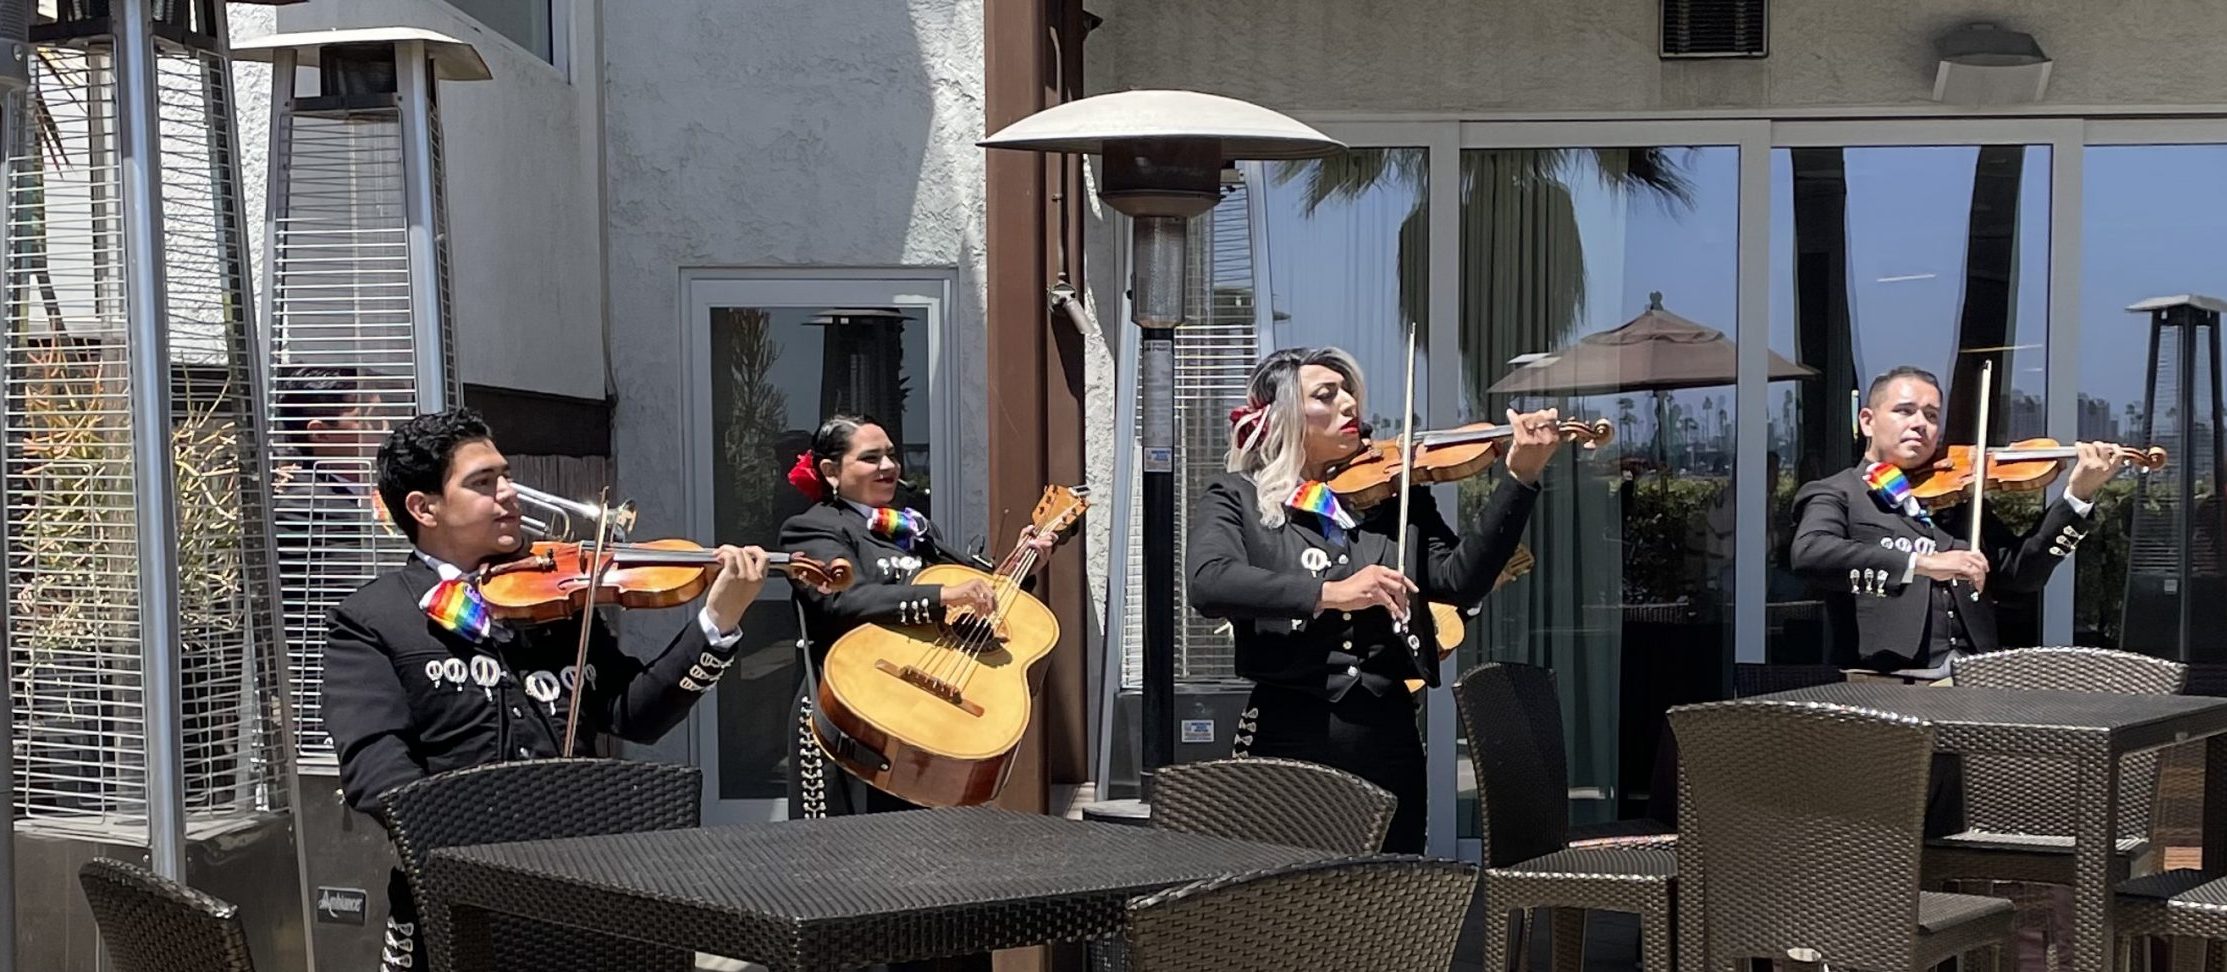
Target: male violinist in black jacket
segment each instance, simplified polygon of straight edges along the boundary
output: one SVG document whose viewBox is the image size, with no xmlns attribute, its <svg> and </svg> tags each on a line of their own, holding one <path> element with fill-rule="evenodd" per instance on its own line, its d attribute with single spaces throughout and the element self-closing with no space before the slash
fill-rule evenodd
<svg viewBox="0 0 2227 972">
<path fill-rule="evenodd" d="M 2082 442 L 2063 499 L 2050 504 L 2032 529 L 2020 536 L 1988 512 L 1983 514 L 1982 550 L 1971 549 L 1967 502 L 1933 516 L 1903 491 L 1939 453 L 1943 397 L 1938 380 L 1928 372 L 1905 365 L 1874 379 L 1858 418 L 1870 445 L 1858 466 L 1806 484 L 1796 496 L 1797 532 L 1791 546 L 1791 567 L 1824 590 L 1828 614 L 1842 644 L 1854 643 L 1861 667 L 1918 681 L 1945 678 L 1954 657 L 1998 648 L 1993 591 L 2037 591 L 2090 529 L 2094 497 L 2116 471 L 2108 445 Z"/>
<path fill-rule="evenodd" d="M 514 558 L 528 549 L 507 462 L 476 412 L 456 409 L 415 417 L 392 431 L 377 455 L 378 489 L 395 522 L 416 548 L 408 560 L 359 589 L 333 610 L 324 653 L 323 713 L 339 759 L 342 788 L 350 807 L 377 814 L 382 796 L 397 786 L 438 772 L 509 760 L 559 756 L 569 709 L 580 699 L 578 752 L 589 753 L 594 737 L 605 732 L 636 742 L 654 742 L 677 724 L 731 663 L 743 614 L 763 586 L 766 556 L 757 548 L 718 547 L 718 570 L 701 608 L 660 652 L 645 659 L 621 650 L 608 627 L 595 623 L 585 669 L 577 673 L 577 621 L 544 626 L 514 625 L 487 617 L 467 576 L 483 565 Z M 381 969 L 413 969 L 417 920 L 400 872 L 390 878 L 390 914 Z"/>
</svg>

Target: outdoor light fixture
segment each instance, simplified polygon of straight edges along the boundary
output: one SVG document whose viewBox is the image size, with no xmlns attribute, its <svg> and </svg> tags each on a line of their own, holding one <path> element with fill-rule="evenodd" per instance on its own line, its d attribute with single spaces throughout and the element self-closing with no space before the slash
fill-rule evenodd
<svg viewBox="0 0 2227 972">
<path fill-rule="evenodd" d="M 1173 761 L 1175 527 L 1173 481 L 1173 329 L 1182 324 L 1187 220 L 1212 208 L 1220 197 L 1220 174 L 1225 162 L 1244 160 L 1293 160 L 1333 155 L 1346 146 L 1281 113 L 1237 99 L 1180 90 L 1139 90 L 1104 94 L 1052 107 L 1017 121 L 979 143 L 983 147 L 1101 155 L 1100 197 L 1131 220 L 1132 250 L 1131 306 L 1134 323 L 1143 329 L 1137 376 L 1142 429 L 1143 598 L 1142 787 L 1149 802 L 1152 771 Z"/>
<path fill-rule="evenodd" d="M 180 884 L 226 889 L 258 958 L 279 969 L 307 966 L 292 817 L 294 796 L 272 578 L 265 406 L 253 319 L 226 4 L 217 0 L 59 0 L 0 6 L 6 101 L 4 258 L 8 291 L 0 379 L 5 381 L 0 517 L 9 694 L 8 838 L 16 856 L 5 884 L 48 897 L 75 880 L 77 863 L 94 854 L 137 860 Z M 100 943 L 92 925 L 33 910 L 2 950 L 27 969 L 86 968 Z M 15 60 L 25 43 L 36 52 L 22 67 Z"/>
<path fill-rule="evenodd" d="M 1970 23 L 1942 35 L 1935 43 L 1939 57 L 1932 98 L 1938 102 L 1963 105 L 1997 105 L 2037 102 L 2044 96 L 2052 64 L 2031 34 L 2001 28 L 1991 23 Z"/>
<path fill-rule="evenodd" d="M 370 501 L 372 455 L 338 455 L 319 447 L 297 403 L 322 401 L 319 389 L 338 384 L 368 428 L 379 431 L 458 401 L 444 191 L 441 110 L 444 85 L 490 79 L 489 68 L 470 43 L 408 26 L 274 34 L 233 45 L 235 58 L 272 64 L 262 314 L 273 412 L 274 533 L 281 579 L 280 602 L 301 791 L 322 797 L 340 790 L 337 758 L 323 719 L 325 624 L 339 601 L 407 556 L 411 546 Z M 349 968 L 382 948 L 391 851 L 383 840 L 365 840 L 361 818 L 333 799 L 305 799 L 297 823 L 308 903 L 328 915 L 352 903 L 362 922 L 313 920 L 308 941 L 317 968 Z"/>
</svg>

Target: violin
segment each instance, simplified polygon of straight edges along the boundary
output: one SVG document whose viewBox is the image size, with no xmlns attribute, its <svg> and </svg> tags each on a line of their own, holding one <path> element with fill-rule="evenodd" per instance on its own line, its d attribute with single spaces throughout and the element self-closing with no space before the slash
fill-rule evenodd
<svg viewBox="0 0 2227 972">
<path fill-rule="evenodd" d="M 1913 479 L 1912 495 L 1929 511 L 1955 506 L 1971 496 L 1975 472 L 1975 453 L 1984 452 L 1987 470 L 1985 488 L 2016 492 L 2035 491 L 2047 488 L 2078 456 L 2077 446 L 2064 445 L 2051 438 L 2035 438 L 1981 450 L 1969 445 L 1950 445 L 1943 456 Z M 2153 445 L 2146 448 L 2111 445 L 2112 458 L 2123 467 L 2132 467 L 2146 473 L 2162 469 L 2168 458 L 2166 449 Z"/>
<path fill-rule="evenodd" d="M 572 617 L 590 605 L 653 609 L 682 605 L 703 594 L 719 566 L 715 551 L 684 539 L 667 539 L 633 543 L 535 542 L 526 556 L 482 568 L 475 579 L 482 598 L 494 616 L 540 623 Z M 854 566 L 840 558 L 826 564 L 799 553 L 767 552 L 767 569 L 786 572 L 791 580 L 829 594 L 848 588 L 855 578 Z"/>
<path fill-rule="evenodd" d="M 1513 426 L 1477 423 L 1452 429 L 1424 431 L 1413 435 L 1412 473 L 1405 479 L 1420 484 L 1458 481 L 1486 472 L 1499 457 L 1505 440 L 1512 435 Z M 1331 465 L 1327 485 L 1346 508 L 1362 511 L 1398 494 L 1401 481 L 1402 453 L 1398 440 L 1365 443 L 1354 454 Z M 1608 421 L 1567 419 L 1558 424 L 1563 437 L 1589 449 L 1613 439 L 1613 427 Z"/>
</svg>

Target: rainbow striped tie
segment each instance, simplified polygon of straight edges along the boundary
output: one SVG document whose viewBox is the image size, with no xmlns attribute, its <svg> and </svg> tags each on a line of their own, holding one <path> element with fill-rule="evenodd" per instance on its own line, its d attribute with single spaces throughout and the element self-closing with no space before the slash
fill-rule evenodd
<svg viewBox="0 0 2227 972">
<path fill-rule="evenodd" d="M 492 627 L 492 616 L 476 588 L 464 578 L 443 580 L 429 592 L 422 604 L 429 618 L 443 627 L 474 642 L 484 641 Z"/>
<path fill-rule="evenodd" d="M 1323 482 L 1307 480 L 1302 481 L 1286 501 L 1286 505 L 1294 509 L 1315 513 L 1327 522 L 1336 524 L 1340 529 L 1351 529 L 1356 523 L 1338 502 L 1334 493 Z"/>
<path fill-rule="evenodd" d="M 911 509 L 896 509 L 883 507 L 875 509 L 868 518 L 870 528 L 873 532 L 890 540 L 903 549 L 910 550 L 915 539 L 926 532 L 927 520 L 925 516 Z"/>
<path fill-rule="evenodd" d="M 1882 496 L 1891 506 L 1912 516 L 1921 522 L 1930 525 L 1932 521 L 1926 510 L 1912 495 L 1912 486 L 1900 468 L 1888 462 L 1876 462 L 1868 467 L 1862 476 L 1872 490 Z"/>
</svg>

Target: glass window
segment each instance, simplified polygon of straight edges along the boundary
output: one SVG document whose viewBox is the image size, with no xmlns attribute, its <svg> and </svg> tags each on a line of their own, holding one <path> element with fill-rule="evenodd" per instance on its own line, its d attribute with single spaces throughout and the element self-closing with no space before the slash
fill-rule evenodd
<svg viewBox="0 0 2227 972">
<path fill-rule="evenodd" d="M 545 61 L 554 61 L 553 0 L 447 0 L 451 5 Z"/>
<path fill-rule="evenodd" d="M 1606 449 L 1569 449 L 1551 470 L 1527 535 L 1536 562 L 1529 575 L 1510 580 L 1470 623 L 1458 666 L 1499 659 L 1553 668 L 1561 687 L 1575 820 L 1643 816 L 1653 792 L 1665 708 L 1719 696 L 1730 649 L 1733 463 L 1739 152 L 1735 147 L 1614 147 L 1589 149 L 1469 150 L 1461 155 L 1461 420 L 1502 423 L 1507 409 L 1558 408 L 1565 417 L 1607 419 L 1617 435 Z M 1460 484 L 1460 516 L 1477 517 L 1497 479 L 1488 475 Z M 1466 753 L 1459 759 L 1462 836 L 1474 836 L 1474 783 Z"/>
<path fill-rule="evenodd" d="M 897 502 L 931 515 L 931 441 L 927 382 L 930 311 L 919 307 L 713 306 L 709 310 L 713 515 L 717 542 L 771 544 L 785 519 L 803 510 L 809 501 L 787 484 L 786 474 L 826 414 L 862 413 L 875 417 L 897 444 L 905 462 Z M 767 799 L 785 796 L 788 760 L 795 750 L 794 697 L 803 677 L 792 646 L 799 632 L 787 584 L 776 575 L 744 620 L 743 662 L 728 670 L 716 693 L 719 799 Z"/>
<path fill-rule="evenodd" d="M 2127 310 L 2140 301 L 2184 295 L 2227 297 L 2227 267 L 2218 258 L 2218 241 L 2227 229 L 2227 145 L 2139 145 L 2088 148 L 2085 154 L 2080 325 L 2079 438 L 2167 448 L 2167 466 L 2148 476 L 2121 475 L 2102 489 L 2092 529 L 2081 542 L 2075 560 L 2074 643 L 2141 651 L 2193 662 L 2220 662 L 2219 639 L 2189 638 L 2183 651 L 2182 604 L 2215 605 L 2227 598 L 2218 552 L 2224 523 L 2218 496 L 2222 413 L 2216 376 L 2220 352 L 2216 326 L 2153 326 L 2151 315 Z M 2185 540 L 2190 564 L 2184 576 L 2180 561 Z"/>
<path fill-rule="evenodd" d="M 1791 499 L 1803 483 L 1854 468 L 1864 451 L 1855 415 L 1871 378 L 1896 366 L 1914 365 L 1936 374 L 1945 385 L 1944 440 L 1968 444 L 1974 440 L 1981 362 L 1995 363 L 1989 443 L 2000 444 L 2045 434 L 2050 151 L 2045 145 L 1779 148 L 1772 153 L 1771 342 L 1774 379 L 1806 372 L 1768 384 L 1770 460 L 1778 466 L 1771 485 L 1767 629 L 1768 662 L 1855 664 L 1856 646 L 1838 643 L 1823 611 L 1822 588 L 1786 569 L 1793 524 Z M 2040 593 L 1998 595 L 1997 620 L 2002 645 L 2038 644 Z M 2034 523 L 2042 493 L 1990 495 L 1988 508 L 2017 530 Z"/>
<path fill-rule="evenodd" d="M 1416 324 L 1416 409 L 1420 416 L 1428 399 L 1427 150 L 1420 148 L 1358 148 L 1328 159 L 1280 163 L 1272 169 L 1264 195 L 1274 346 L 1280 348 L 1336 345 L 1355 355 L 1367 381 L 1364 419 L 1378 436 L 1398 435 L 1408 323 Z"/>
</svg>

